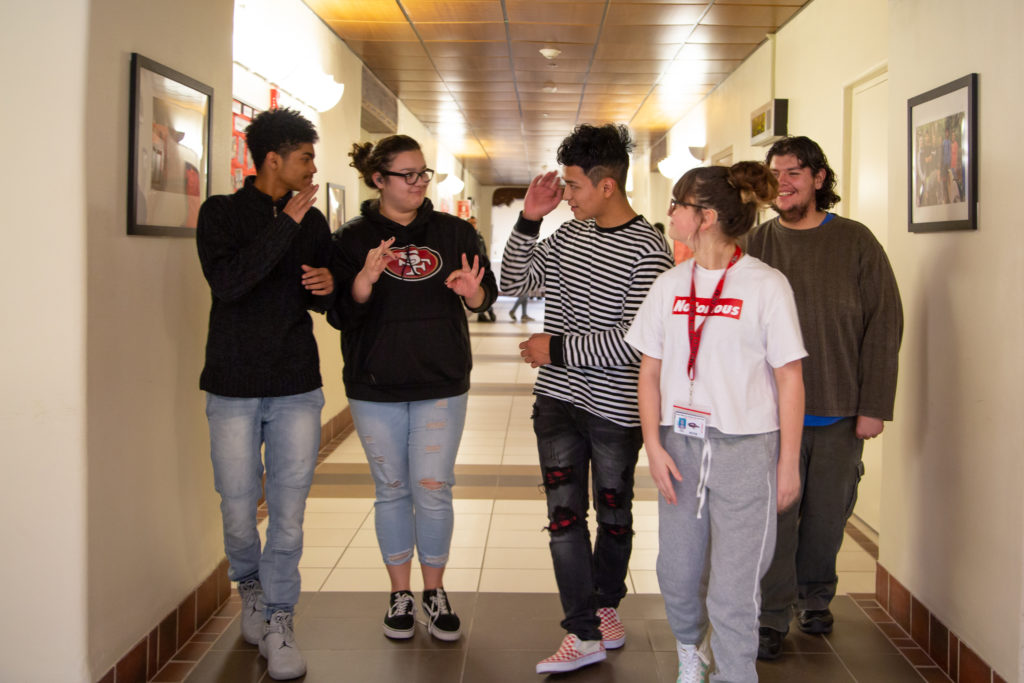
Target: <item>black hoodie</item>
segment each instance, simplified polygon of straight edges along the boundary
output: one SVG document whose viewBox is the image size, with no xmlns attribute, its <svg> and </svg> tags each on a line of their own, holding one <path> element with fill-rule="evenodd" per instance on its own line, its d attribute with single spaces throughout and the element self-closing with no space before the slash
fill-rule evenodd
<svg viewBox="0 0 1024 683">
<path fill-rule="evenodd" d="M 383 402 L 419 401 L 459 395 L 468 391 L 472 360 L 464 301 L 444 284 L 450 273 L 461 268 L 463 253 L 471 266 L 475 255 L 486 272 L 481 284 L 485 294 L 483 303 L 472 311 L 486 311 L 496 299 L 497 285 L 486 255 L 479 252 L 477 233 L 467 221 L 433 210 L 431 202 L 425 199 L 413 221 L 404 227 L 380 214 L 378 200 L 364 201 L 360 216 L 344 224 L 333 236 L 339 267 L 336 307 L 328 319 L 342 331 L 341 346 L 344 361 L 343 380 L 349 399 Z M 390 248 L 400 256 L 379 278 L 367 303 L 357 304 L 351 297 L 351 283 L 363 266 L 368 252 L 390 237 L 397 238 Z"/>
</svg>

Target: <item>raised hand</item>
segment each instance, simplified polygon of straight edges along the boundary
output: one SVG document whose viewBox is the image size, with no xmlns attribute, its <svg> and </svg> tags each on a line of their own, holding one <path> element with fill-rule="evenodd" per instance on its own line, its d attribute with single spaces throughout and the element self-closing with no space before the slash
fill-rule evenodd
<svg viewBox="0 0 1024 683">
<path fill-rule="evenodd" d="M 293 194 L 284 208 L 284 212 L 292 218 L 296 223 L 300 223 L 305 215 L 315 202 L 319 185 L 312 184 Z"/>
<path fill-rule="evenodd" d="M 556 208 L 563 196 L 563 187 L 559 179 L 557 171 L 552 171 L 535 177 L 531 182 L 524 199 L 523 218 L 534 221 L 539 220 Z"/>
<path fill-rule="evenodd" d="M 485 271 L 479 264 L 479 256 L 474 256 L 472 267 L 469 265 L 466 254 L 462 253 L 462 268 L 449 274 L 445 282 L 446 286 L 455 293 L 462 297 L 473 307 L 477 304 L 482 302 L 482 297 L 476 297 L 481 292 L 480 287 Z M 472 302 L 475 297 L 479 299 L 476 303 Z"/>
<path fill-rule="evenodd" d="M 395 242 L 395 236 L 386 240 L 382 240 L 378 246 L 368 251 L 363 267 L 354 279 L 351 288 L 351 293 L 354 300 L 360 303 L 365 303 L 370 297 L 373 287 L 389 263 L 398 259 L 397 255 L 389 247 Z"/>
</svg>

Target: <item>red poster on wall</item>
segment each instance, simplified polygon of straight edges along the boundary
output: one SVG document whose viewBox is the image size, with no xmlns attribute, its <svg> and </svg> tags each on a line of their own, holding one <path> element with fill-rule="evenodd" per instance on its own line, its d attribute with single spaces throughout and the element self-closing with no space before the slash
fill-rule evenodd
<svg viewBox="0 0 1024 683">
<path fill-rule="evenodd" d="M 457 200 L 456 205 L 456 215 L 463 220 L 468 220 L 471 216 L 471 204 L 469 200 Z"/>
</svg>

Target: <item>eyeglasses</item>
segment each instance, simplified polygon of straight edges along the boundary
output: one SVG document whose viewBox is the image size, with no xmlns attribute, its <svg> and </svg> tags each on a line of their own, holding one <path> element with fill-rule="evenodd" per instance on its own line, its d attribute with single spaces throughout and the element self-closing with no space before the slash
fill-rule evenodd
<svg viewBox="0 0 1024 683">
<path fill-rule="evenodd" d="M 404 178 L 407 184 L 412 185 L 416 183 L 419 178 L 429 183 L 434 175 L 434 170 L 429 168 L 419 172 L 413 171 L 403 173 L 388 171 L 381 171 L 382 175 L 401 177 Z"/>
<path fill-rule="evenodd" d="M 675 198 L 671 198 L 668 213 L 671 214 L 677 206 L 697 208 L 702 210 L 711 208 L 702 205 L 676 200 Z"/>
</svg>

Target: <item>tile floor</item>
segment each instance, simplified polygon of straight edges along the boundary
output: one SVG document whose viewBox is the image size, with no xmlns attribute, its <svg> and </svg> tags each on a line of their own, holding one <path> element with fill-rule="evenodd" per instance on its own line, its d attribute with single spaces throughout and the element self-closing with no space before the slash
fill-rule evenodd
<svg viewBox="0 0 1024 683">
<path fill-rule="evenodd" d="M 464 638 L 456 644 L 438 643 L 422 632 L 409 642 L 395 643 L 384 638 L 380 630 L 389 586 L 373 532 L 372 484 L 358 439 L 353 433 L 342 440 L 318 467 L 306 512 L 304 554 L 300 566 L 304 591 L 296 613 L 296 630 L 310 667 L 305 681 L 402 681 L 495 683 L 538 680 L 533 664 L 556 649 L 562 634 L 558 625 L 561 615 L 547 544 L 545 508 L 530 418 L 531 390 L 536 371 L 519 362 L 517 343 L 541 327 L 541 322 L 511 322 L 507 312 L 513 299 L 499 299 L 497 324 L 471 323 L 475 361 L 466 427 L 457 462 L 456 525 L 445 582 L 464 624 Z M 839 556 L 840 598 L 835 602 L 836 630 L 826 638 L 805 636 L 793 627 L 780 660 L 758 666 L 761 681 L 894 681 L 946 680 L 930 661 L 887 637 L 876 623 L 892 621 L 874 602 L 875 564 L 871 545 L 858 533 L 847 536 Z M 656 580 L 657 526 L 656 491 L 647 475 L 646 458 L 641 454 L 637 476 L 634 549 L 627 581 L 630 592 L 620 609 L 627 628 L 628 644 L 602 664 L 550 680 L 597 681 L 675 681 L 674 645 L 665 618 Z M 257 651 L 240 639 L 237 598 L 233 598 L 155 680 L 244 683 L 269 680 Z M 543 304 L 531 301 L 530 314 L 541 320 Z M 414 567 L 414 590 L 423 590 Z"/>
</svg>

